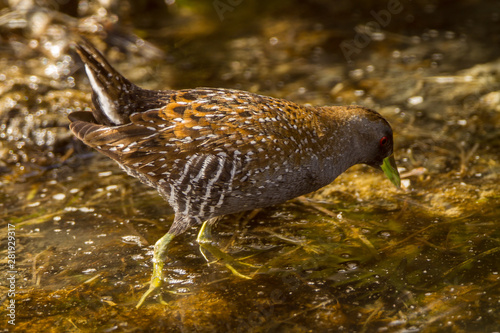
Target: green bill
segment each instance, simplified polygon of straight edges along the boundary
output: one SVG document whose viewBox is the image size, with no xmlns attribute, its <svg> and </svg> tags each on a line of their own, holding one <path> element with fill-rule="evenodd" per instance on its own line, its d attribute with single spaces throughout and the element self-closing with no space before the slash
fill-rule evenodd
<svg viewBox="0 0 500 333">
<path fill-rule="evenodd" d="M 400 188 L 401 182 L 400 175 L 399 175 L 393 153 L 388 157 L 386 157 L 383 161 L 383 165 L 382 163 L 381 168 L 390 181 L 398 188 Z"/>
</svg>

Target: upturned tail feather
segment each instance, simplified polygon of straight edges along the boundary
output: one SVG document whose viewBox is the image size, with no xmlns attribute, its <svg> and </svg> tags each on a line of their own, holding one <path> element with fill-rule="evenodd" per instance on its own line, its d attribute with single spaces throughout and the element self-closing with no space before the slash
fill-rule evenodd
<svg viewBox="0 0 500 333">
<path fill-rule="evenodd" d="M 130 117 L 133 113 L 140 112 L 160 107 L 168 103 L 168 98 L 161 98 L 168 95 L 169 91 L 155 91 L 143 89 L 132 83 L 111 66 L 102 54 L 88 41 L 81 36 L 80 42 L 76 46 L 76 50 L 85 66 L 85 70 L 91 84 L 92 90 L 92 99 L 94 106 L 93 113 L 96 123 L 109 126 L 123 125 L 130 122 Z"/>
</svg>

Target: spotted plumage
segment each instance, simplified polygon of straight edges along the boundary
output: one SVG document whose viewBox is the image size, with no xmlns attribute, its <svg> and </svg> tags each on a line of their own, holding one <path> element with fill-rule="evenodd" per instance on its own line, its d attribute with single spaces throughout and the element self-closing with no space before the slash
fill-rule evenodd
<svg viewBox="0 0 500 333">
<path fill-rule="evenodd" d="M 139 88 L 115 71 L 98 51 L 86 41 L 76 47 L 82 59 L 93 90 L 94 111 L 75 112 L 70 115 L 71 129 L 80 140 L 116 161 L 129 174 L 156 189 L 175 211 L 175 219 L 168 234 L 177 235 L 191 226 L 218 216 L 277 204 L 325 186 L 352 165 L 360 163 L 380 166 L 393 152 L 392 131 L 387 121 L 374 111 L 359 106 L 341 106 L 320 107 L 302 106 L 289 101 L 231 89 L 201 88 L 182 90 L 151 91 Z"/>
</svg>

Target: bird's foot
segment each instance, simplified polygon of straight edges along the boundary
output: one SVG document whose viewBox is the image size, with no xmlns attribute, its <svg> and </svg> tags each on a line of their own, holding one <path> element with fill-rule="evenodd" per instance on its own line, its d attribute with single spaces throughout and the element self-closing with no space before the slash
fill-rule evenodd
<svg viewBox="0 0 500 333">
<path fill-rule="evenodd" d="M 163 281 L 163 262 L 155 262 L 154 265 L 153 274 L 150 281 L 148 290 L 144 293 L 136 306 L 136 308 L 137 308 L 141 307 L 144 302 L 151 294 L 152 293 L 162 285 Z"/>
<path fill-rule="evenodd" d="M 161 238 L 156 242 L 154 250 L 153 261 L 153 273 L 150 281 L 148 290 L 144 293 L 135 308 L 139 308 L 149 296 L 163 284 L 164 278 L 163 269 L 166 258 L 166 255 L 170 241 L 172 240 L 175 235 L 168 233 Z"/>
<path fill-rule="evenodd" d="M 222 251 L 217 247 L 212 244 L 211 233 L 210 227 L 213 221 L 209 220 L 204 222 L 198 234 L 197 241 L 199 244 L 201 253 L 207 262 L 211 262 L 208 258 L 207 252 L 209 253 L 219 261 L 223 262 L 226 267 L 235 275 L 241 278 L 248 279 L 252 279 L 254 273 L 250 276 L 241 273 L 234 267 L 241 266 L 250 267 L 254 268 L 258 268 L 258 267 L 241 261 Z"/>
</svg>

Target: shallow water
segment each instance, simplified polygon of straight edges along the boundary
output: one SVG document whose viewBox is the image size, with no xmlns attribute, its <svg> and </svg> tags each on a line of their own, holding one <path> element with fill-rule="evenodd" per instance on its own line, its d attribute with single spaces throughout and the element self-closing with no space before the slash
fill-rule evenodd
<svg viewBox="0 0 500 333">
<path fill-rule="evenodd" d="M 261 4 L 242 1 L 216 1 L 203 4 L 179 0 L 170 4 L 141 1 L 130 3 L 111 2 L 108 8 L 86 2 L 30 5 L 4 6 L 0 19 L 0 201 L 0 224 L 2 236 L 2 302 L 0 328 L 5 331 L 80 332 L 170 331 L 175 332 L 500 332 L 500 163 L 500 6 L 496 1 L 418 2 L 375 2 L 283 1 Z M 397 191 L 381 173 L 364 166 L 353 167 L 328 186 L 312 194 L 255 213 L 224 217 L 212 231 L 218 247 L 241 261 L 238 270 L 253 279 L 238 278 L 219 262 L 207 262 L 196 244 L 196 227 L 173 240 L 166 272 L 168 282 L 159 294 L 137 311 L 134 306 L 146 288 L 151 274 L 152 245 L 169 229 L 174 213 L 156 193 L 123 173 L 115 163 L 77 143 L 67 128 L 67 113 L 91 106 L 88 82 L 69 44 L 76 33 L 84 33 L 99 46 L 122 73 L 140 86 L 154 89 L 177 89 L 204 86 L 236 88 L 311 104 L 360 104 L 381 111 L 395 130 L 395 156 L 403 178 L 403 188 Z M 9 303 L 15 299 L 15 326 L 8 323 Z M 8 231 L 15 231 L 15 247 L 8 249 Z M 15 265 L 9 268 L 8 255 L 15 254 Z M 15 297 L 9 295 L 13 274 Z"/>
</svg>

